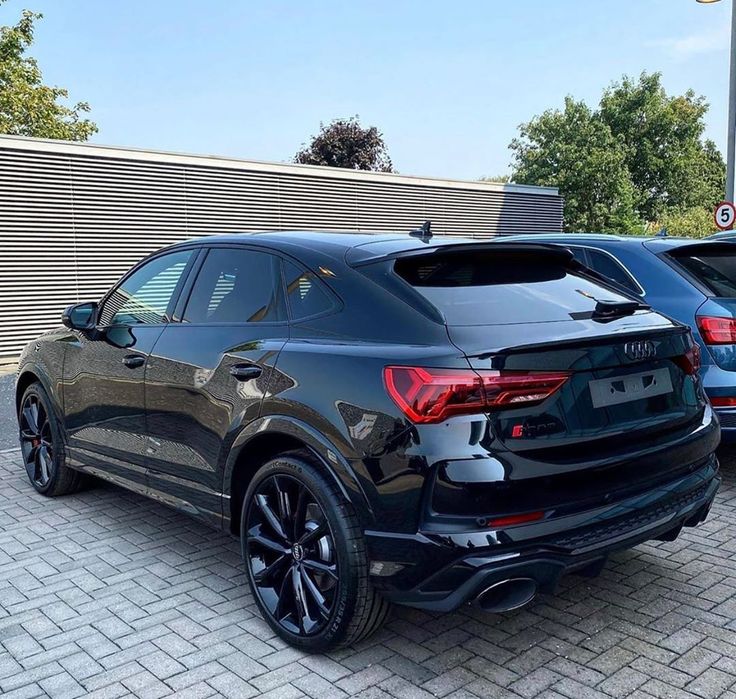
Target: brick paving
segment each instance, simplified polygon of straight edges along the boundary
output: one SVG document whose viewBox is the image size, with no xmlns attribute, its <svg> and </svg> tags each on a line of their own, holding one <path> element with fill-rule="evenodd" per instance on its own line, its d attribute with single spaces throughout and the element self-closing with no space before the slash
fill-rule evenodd
<svg viewBox="0 0 736 699">
<path fill-rule="evenodd" d="M 16 450 L 0 453 L 0 696 L 5 697 L 165 697 L 333 697 L 356 696 L 364 698 L 493 697 L 594 699 L 598 697 L 736 697 L 736 458 L 724 459 L 724 484 L 708 522 L 671 543 L 648 544 L 613 556 L 599 579 L 566 578 L 555 596 L 545 596 L 523 611 L 491 616 L 469 608 L 447 616 L 399 609 L 385 629 L 367 643 L 322 656 L 309 656 L 283 645 L 260 618 L 246 587 L 236 542 L 154 502 L 105 484 L 71 497 L 48 500 L 36 494 L 27 481 Z"/>
</svg>

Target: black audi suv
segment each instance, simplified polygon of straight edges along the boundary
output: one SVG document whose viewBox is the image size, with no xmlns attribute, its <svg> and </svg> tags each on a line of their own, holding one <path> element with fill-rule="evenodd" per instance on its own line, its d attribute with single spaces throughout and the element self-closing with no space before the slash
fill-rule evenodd
<svg viewBox="0 0 736 699">
<path fill-rule="evenodd" d="M 65 311 L 62 326 L 28 345 L 20 362 L 16 393 L 22 451 L 28 475 L 37 492 L 51 496 L 72 492 L 91 474 L 165 503 L 239 537 L 250 587 L 267 622 L 287 642 L 314 651 L 359 640 L 379 627 L 394 602 L 442 612 L 471 602 L 490 612 L 522 607 L 539 591 L 551 592 L 562 573 L 597 574 L 610 552 L 653 539 L 669 540 L 705 519 L 720 481 L 715 453 L 720 429 L 698 379 L 699 353 L 688 330 L 614 289 L 560 247 L 407 235 L 265 233 L 210 237 L 174 245 L 143 260 L 97 303 L 76 304 Z"/>
</svg>

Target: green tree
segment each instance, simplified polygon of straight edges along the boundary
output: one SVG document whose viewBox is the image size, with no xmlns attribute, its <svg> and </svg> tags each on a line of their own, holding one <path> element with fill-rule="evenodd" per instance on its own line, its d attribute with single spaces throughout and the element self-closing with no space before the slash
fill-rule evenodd
<svg viewBox="0 0 736 699">
<path fill-rule="evenodd" d="M 597 231 L 626 232 L 642 226 L 634 211 L 635 193 L 626 164 L 624 150 L 605 122 L 584 104 L 567 97 L 563 110 L 549 110 L 520 127 L 520 136 L 512 141 L 510 147 L 514 154 L 513 177 L 514 182 L 558 187 L 564 199 L 564 226 L 569 231 Z"/>
<path fill-rule="evenodd" d="M 671 210 L 665 213 L 657 223 L 649 226 L 649 232 L 654 233 L 664 228 L 669 235 L 696 238 L 703 238 L 717 231 L 713 218 L 713 211 L 702 207 L 694 207 L 683 210 Z"/>
<path fill-rule="evenodd" d="M 675 221 L 678 230 L 694 230 L 694 221 L 703 221 L 703 211 L 711 211 L 725 189 L 725 167 L 722 156 L 712 141 L 703 139 L 704 119 L 708 106 L 704 99 L 689 91 L 680 96 L 669 97 L 661 84 L 661 75 L 643 73 L 637 81 L 625 77 L 604 92 L 598 110 L 592 110 L 583 103 L 567 97 L 564 110 L 551 110 L 520 126 L 520 134 L 510 145 L 514 157 L 512 180 L 520 183 L 557 186 L 565 198 L 565 225 L 568 230 L 584 229 L 639 233 L 644 225 L 651 227 L 662 221 Z"/>
<path fill-rule="evenodd" d="M 691 90 L 680 96 L 668 96 L 661 83 L 661 73 L 643 73 L 637 82 L 626 76 L 604 92 L 600 105 L 600 116 L 623 146 L 627 164 L 636 192 L 638 214 L 647 221 L 657 220 L 673 209 L 682 211 L 698 207 L 709 209 L 722 197 L 725 186 L 725 166 L 721 155 L 713 142 L 702 138 L 705 127 L 704 118 L 709 107 L 703 97 L 699 97 Z"/>
<path fill-rule="evenodd" d="M 485 176 L 479 178 L 479 181 L 484 182 L 497 183 L 501 184 L 510 183 L 511 179 L 510 175 L 503 174 L 505 175 Z"/>
<path fill-rule="evenodd" d="M 327 124 L 320 123 L 320 132 L 312 138 L 308 145 L 303 145 L 301 150 L 293 157 L 296 163 L 338 167 L 359 170 L 367 170 L 387 172 L 393 172 L 393 167 L 381 132 L 374 126 L 364 128 L 360 125 L 358 115 L 350 118 L 336 119 Z"/>
<path fill-rule="evenodd" d="M 72 106 L 66 106 L 60 101 L 68 98 L 68 90 L 58 87 L 50 87 L 43 84 L 41 72 L 36 61 L 26 54 L 33 42 L 34 24 L 42 15 L 25 10 L 16 24 L 11 26 L 0 26 L 0 133 L 36 137 L 80 141 L 86 140 L 97 131 L 97 126 L 82 115 L 90 110 L 88 103 L 80 102 Z M 0 0 L 0 6 L 6 1 Z"/>
</svg>

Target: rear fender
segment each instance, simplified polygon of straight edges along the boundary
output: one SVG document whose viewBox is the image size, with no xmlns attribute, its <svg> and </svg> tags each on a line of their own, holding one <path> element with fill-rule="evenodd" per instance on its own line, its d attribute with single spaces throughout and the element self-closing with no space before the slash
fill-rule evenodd
<svg viewBox="0 0 736 699">
<path fill-rule="evenodd" d="M 706 351 L 704 363 L 711 363 L 707 360 L 711 357 L 717 366 L 726 371 L 736 371 L 736 345 L 705 345 L 698 329 L 697 337 Z M 726 298 L 709 298 L 696 310 L 696 316 L 706 316 L 728 318 L 736 318 L 736 299 Z"/>
<path fill-rule="evenodd" d="M 223 479 L 223 493 L 227 498 L 231 495 L 230 491 L 234 469 L 240 457 L 247 453 L 248 445 L 253 439 L 265 433 L 272 434 L 280 434 L 299 440 L 322 464 L 326 473 L 340 489 L 345 498 L 352 504 L 365 527 L 371 525 L 374 520 L 373 510 L 357 475 L 349 462 L 325 436 L 303 421 L 284 415 L 269 415 L 254 420 L 244 427 L 237 436 L 231 448 L 225 464 Z"/>
</svg>

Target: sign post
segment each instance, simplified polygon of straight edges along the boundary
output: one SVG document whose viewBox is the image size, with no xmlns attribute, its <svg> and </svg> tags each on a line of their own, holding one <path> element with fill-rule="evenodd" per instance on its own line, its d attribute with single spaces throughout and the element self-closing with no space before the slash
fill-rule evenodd
<svg viewBox="0 0 736 699">
<path fill-rule="evenodd" d="M 714 214 L 714 220 L 717 227 L 721 230 L 731 230 L 736 220 L 736 208 L 733 203 L 724 201 L 717 205 Z"/>
</svg>

